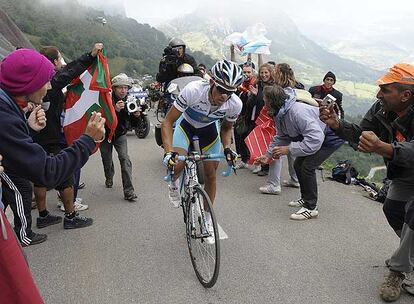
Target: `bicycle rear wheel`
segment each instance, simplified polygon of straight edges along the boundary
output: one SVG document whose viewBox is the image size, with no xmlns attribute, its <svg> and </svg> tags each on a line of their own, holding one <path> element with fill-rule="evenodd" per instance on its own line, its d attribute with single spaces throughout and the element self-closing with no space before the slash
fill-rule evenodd
<svg viewBox="0 0 414 304">
<path fill-rule="evenodd" d="M 194 269 L 197 277 L 200 282 L 204 287 L 209 288 L 215 285 L 218 277 L 220 265 L 220 251 L 219 236 L 216 219 L 214 213 L 211 202 L 206 192 L 199 186 L 195 186 L 193 189 L 193 195 L 187 207 L 187 214 L 186 226 L 187 242 L 192 263 Z M 214 232 L 214 236 L 209 232 L 206 223 L 206 219 L 204 210 L 204 206 L 208 207 L 211 215 L 212 225 L 212 229 Z"/>
</svg>

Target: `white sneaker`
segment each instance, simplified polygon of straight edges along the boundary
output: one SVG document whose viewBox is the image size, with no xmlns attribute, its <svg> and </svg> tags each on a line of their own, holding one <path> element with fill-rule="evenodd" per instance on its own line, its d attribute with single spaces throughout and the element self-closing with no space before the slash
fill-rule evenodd
<svg viewBox="0 0 414 304">
<path fill-rule="evenodd" d="M 62 206 L 62 201 L 59 191 L 56 192 L 57 194 L 58 201 L 57 205 L 60 209 L 61 204 Z M 77 201 L 81 203 L 82 203 L 82 198 L 78 197 L 77 196 L 76 201 Z"/>
<path fill-rule="evenodd" d="M 297 212 L 290 215 L 290 219 L 295 220 L 307 220 L 318 217 L 318 211 L 316 208 L 313 210 L 308 209 L 304 207 L 301 207 Z"/>
<path fill-rule="evenodd" d="M 82 204 L 81 201 L 83 201 L 78 199 L 80 198 L 76 198 L 75 202 L 74 203 L 74 207 L 75 211 L 83 211 L 88 209 L 89 208 L 87 204 Z M 61 211 L 65 211 L 65 209 L 63 203 L 62 204 L 60 208 Z"/>
<path fill-rule="evenodd" d="M 178 187 L 177 187 L 174 185 L 169 185 L 169 199 L 174 208 L 179 208 L 181 203 L 181 196 Z"/>
<path fill-rule="evenodd" d="M 249 167 L 250 166 L 246 163 L 242 161 L 238 162 L 235 166 L 235 169 L 248 169 Z"/>
<path fill-rule="evenodd" d="M 283 186 L 287 187 L 300 188 L 300 186 L 299 182 L 295 182 L 294 180 L 290 179 L 288 180 L 284 180 L 282 183 Z"/>
<path fill-rule="evenodd" d="M 88 209 L 89 208 L 87 204 L 84 204 L 78 201 L 78 198 L 77 198 L 74 204 L 75 210 L 76 211 L 83 211 Z"/>
<path fill-rule="evenodd" d="M 209 244 L 213 244 L 215 243 L 215 239 L 214 228 L 211 217 L 211 215 L 209 212 L 205 212 L 205 216 L 206 222 L 207 227 L 206 227 L 210 235 L 210 236 L 205 239 L 208 245 Z"/>
<path fill-rule="evenodd" d="M 259 189 L 262 193 L 267 194 L 279 195 L 281 192 L 281 187 L 279 186 L 275 186 L 270 184 L 266 184 L 266 185 L 259 188 Z"/>
<path fill-rule="evenodd" d="M 63 203 L 61 200 L 60 196 L 58 194 L 58 198 L 59 200 L 57 204 L 57 208 L 59 208 L 62 210 L 60 211 L 65 211 Z M 75 201 L 80 204 L 82 204 L 82 200 L 84 199 L 77 197 Z M 84 205 L 87 206 L 87 208 L 83 210 L 89 209 L 88 208 L 88 206 L 89 205 Z M 80 211 L 82 211 L 81 209 Z"/>
<path fill-rule="evenodd" d="M 261 166 L 259 165 L 257 166 L 253 166 L 252 173 L 255 174 L 256 174 L 261 171 Z"/>
<path fill-rule="evenodd" d="M 301 197 L 300 199 L 293 201 L 289 202 L 288 205 L 288 206 L 293 207 L 303 207 L 305 202 L 304 201 Z"/>
</svg>

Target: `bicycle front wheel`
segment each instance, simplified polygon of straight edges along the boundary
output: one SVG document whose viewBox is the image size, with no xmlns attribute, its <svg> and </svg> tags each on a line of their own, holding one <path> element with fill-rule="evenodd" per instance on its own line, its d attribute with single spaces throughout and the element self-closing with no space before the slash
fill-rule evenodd
<svg viewBox="0 0 414 304">
<path fill-rule="evenodd" d="M 187 242 L 192 263 L 194 269 L 197 277 L 200 282 L 204 287 L 209 288 L 215 285 L 218 277 L 220 264 L 220 251 L 219 236 L 216 219 L 214 213 L 211 202 L 206 192 L 199 186 L 195 186 L 193 189 L 193 195 L 187 207 L 187 217 L 186 226 Z M 207 223 L 205 208 L 208 210 L 211 216 L 211 222 Z"/>
</svg>

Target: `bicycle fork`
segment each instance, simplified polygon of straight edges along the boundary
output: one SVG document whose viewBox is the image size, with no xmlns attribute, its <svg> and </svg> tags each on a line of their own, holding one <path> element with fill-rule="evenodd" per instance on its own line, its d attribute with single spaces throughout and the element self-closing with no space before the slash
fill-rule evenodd
<svg viewBox="0 0 414 304">
<path fill-rule="evenodd" d="M 195 166 L 190 166 L 190 169 L 188 175 L 190 177 L 188 186 L 190 190 L 190 199 L 189 197 L 190 208 L 192 208 L 192 216 L 191 221 L 192 233 L 192 237 L 197 238 L 201 238 L 210 237 L 206 221 L 206 217 L 204 207 L 197 196 L 197 192 L 193 190 L 194 186 L 198 185 L 197 178 L 197 174 Z M 198 236 L 196 229 L 198 223 L 200 230 Z"/>
</svg>

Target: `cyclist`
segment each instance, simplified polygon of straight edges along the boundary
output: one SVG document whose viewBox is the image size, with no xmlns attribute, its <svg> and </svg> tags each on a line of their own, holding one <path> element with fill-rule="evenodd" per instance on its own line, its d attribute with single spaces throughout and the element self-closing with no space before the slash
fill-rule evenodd
<svg viewBox="0 0 414 304">
<path fill-rule="evenodd" d="M 193 136 L 198 135 L 200 143 L 200 148 L 204 154 L 220 153 L 220 137 L 227 161 L 234 162 L 236 155 L 230 148 L 231 142 L 232 127 L 241 111 L 242 103 L 238 96 L 234 94 L 243 80 L 243 71 L 236 63 L 226 60 L 220 60 L 211 69 L 211 77 L 210 81 L 202 80 L 191 82 L 185 86 L 167 114 L 162 126 L 162 135 L 165 153 L 163 162 L 168 166 L 175 166 L 175 180 L 169 187 L 169 198 L 174 207 L 179 207 L 181 200 L 179 190 L 178 176 L 183 168 L 183 164 L 175 164 L 176 155 L 183 155 L 187 154 Z M 216 173 L 218 165 L 218 160 L 203 161 L 205 178 L 205 190 L 213 203 L 216 192 Z M 172 129 L 175 122 L 176 124 L 175 130 Z M 219 127 L 219 120 L 223 121 Z M 207 211 L 207 218 L 210 218 Z"/>
</svg>

